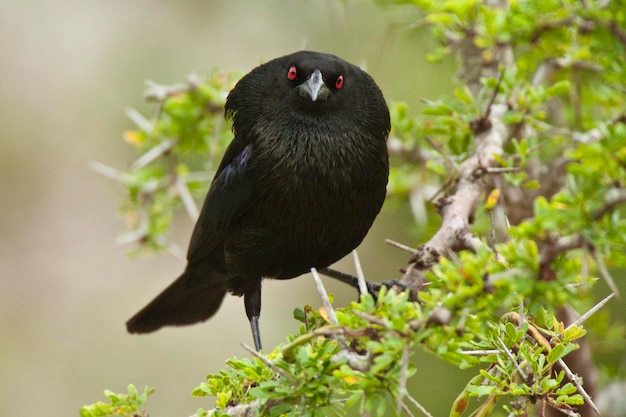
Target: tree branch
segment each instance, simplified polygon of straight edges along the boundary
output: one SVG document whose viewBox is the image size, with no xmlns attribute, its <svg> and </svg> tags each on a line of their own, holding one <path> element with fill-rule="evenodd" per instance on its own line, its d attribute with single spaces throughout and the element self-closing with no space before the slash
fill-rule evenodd
<svg viewBox="0 0 626 417">
<path fill-rule="evenodd" d="M 469 227 L 472 222 L 481 197 L 488 188 L 488 182 L 485 178 L 488 174 L 488 168 L 499 165 L 497 157 L 503 155 L 503 146 L 509 135 L 509 130 L 502 119 L 507 108 L 501 104 L 493 104 L 491 108 L 487 124 L 487 128 L 475 136 L 477 145 L 474 154 L 461 164 L 458 169 L 456 192 L 452 195 L 441 198 L 436 202 L 443 220 L 441 227 L 429 241 L 420 246 L 415 254 L 411 259 L 412 264 L 407 270 L 400 282 L 414 289 L 416 274 L 429 268 L 438 261 L 439 257 L 449 255 L 453 252 L 465 249 L 474 251 L 478 245 L 483 243 L 469 232 Z"/>
</svg>

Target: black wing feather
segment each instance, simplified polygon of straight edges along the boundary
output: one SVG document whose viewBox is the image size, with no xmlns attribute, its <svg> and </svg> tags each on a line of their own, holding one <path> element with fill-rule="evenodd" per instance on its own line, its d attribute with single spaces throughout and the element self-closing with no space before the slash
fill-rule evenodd
<svg viewBox="0 0 626 417">
<path fill-rule="evenodd" d="M 188 251 L 187 258 L 190 263 L 210 256 L 215 248 L 222 242 L 234 220 L 244 213 L 249 202 L 252 189 L 252 184 L 247 174 L 247 166 L 252 156 L 253 146 L 235 138 L 228 147 L 206 197 L 198 220 L 193 231 Z"/>
</svg>

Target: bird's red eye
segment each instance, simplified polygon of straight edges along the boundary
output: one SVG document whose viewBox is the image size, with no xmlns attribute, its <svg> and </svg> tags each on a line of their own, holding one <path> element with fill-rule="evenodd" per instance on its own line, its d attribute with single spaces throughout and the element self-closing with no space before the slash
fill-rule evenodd
<svg viewBox="0 0 626 417">
<path fill-rule="evenodd" d="M 297 70 L 295 66 L 291 66 L 289 70 L 288 71 L 288 79 L 293 81 L 294 80 L 297 78 Z"/>
<path fill-rule="evenodd" d="M 343 76 L 338 76 L 335 82 L 335 88 L 338 89 L 342 88 L 344 81 L 344 80 Z"/>
</svg>

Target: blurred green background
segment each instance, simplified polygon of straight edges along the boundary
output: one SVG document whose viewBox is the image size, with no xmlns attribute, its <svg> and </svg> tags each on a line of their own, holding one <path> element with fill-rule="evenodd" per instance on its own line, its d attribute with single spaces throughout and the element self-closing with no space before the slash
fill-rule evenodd
<svg viewBox="0 0 626 417">
<path fill-rule="evenodd" d="M 248 71 L 262 61 L 304 48 L 331 52 L 364 67 L 377 81 L 388 100 L 405 101 L 418 109 L 421 98 L 434 98 L 453 89 L 453 63 L 428 66 L 424 60 L 430 42 L 418 31 L 407 31 L 408 17 L 403 9 L 385 9 L 367 1 L 186 1 L 182 2 L 126 1 L 32 1 L 4 0 L 0 11 L 0 416 L 35 415 L 73 416 L 82 405 L 103 399 L 103 388 L 124 392 L 128 383 L 155 386 L 156 392 L 148 404 L 152 416 L 184 416 L 213 404 L 189 396 L 191 391 L 207 374 L 219 371 L 228 357 L 246 355 L 239 343 L 252 343 L 242 299 L 228 296 L 218 315 L 205 324 L 181 329 L 166 329 L 148 336 L 129 336 L 123 322 L 180 274 L 185 263 L 169 254 L 130 260 L 125 254 L 129 247 L 116 247 L 113 242 L 124 226 L 115 213 L 124 191 L 115 183 L 88 170 L 87 162 L 93 159 L 124 170 L 137 155 L 122 141 L 122 132 L 133 127 L 123 110 L 131 106 L 150 116 L 152 108 L 142 98 L 146 78 L 165 84 L 181 82 L 193 70 L 201 76 L 213 69 Z M 360 250 L 367 277 L 377 280 L 397 277 L 397 269 L 406 263 L 407 255 L 382 243 L 385 237 L 417 246 L 425 231 L 414 225 L 407 206 L 390 200 Z M 265 284 L 261 328 L 265 346 L 275 346 L 299 325 L 291 318 L 293 309 L 308 303 L 317 308 L 319 300 L 309 275 L 286 282 L 270 281 Z M 416 357 L 419 375 L 410 391 L 435 415 L 444 415 L 468 377 L 429 356 Z M 193 224 L 182 212 L 175 224 L 172 239 L 185 249 Z M 355 299 L 355 291 L 326 279 L 328 290 L 336 294 L 339 307 Z M 352 272 L 352 259 L 345 259 L 338 268 Z"/>
</svg>

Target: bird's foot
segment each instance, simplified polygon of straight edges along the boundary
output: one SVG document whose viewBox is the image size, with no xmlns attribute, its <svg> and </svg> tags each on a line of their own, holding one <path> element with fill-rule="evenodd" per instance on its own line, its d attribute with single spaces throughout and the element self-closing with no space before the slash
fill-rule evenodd
<svg viewBox="0 0 626 417">
<path fill-rule="evenodd" d="M 369 293 L 377 300 L 382 287 L 386 287 L 388 289 L 392 289 L 398 292 L 401 292 L 409 290 L 410 292 L 410 287 L 403 283 L 397 279 L 393 279 L 380 282 L 374 282 L 366 281 L 366 285 Z"/>
</svg>

